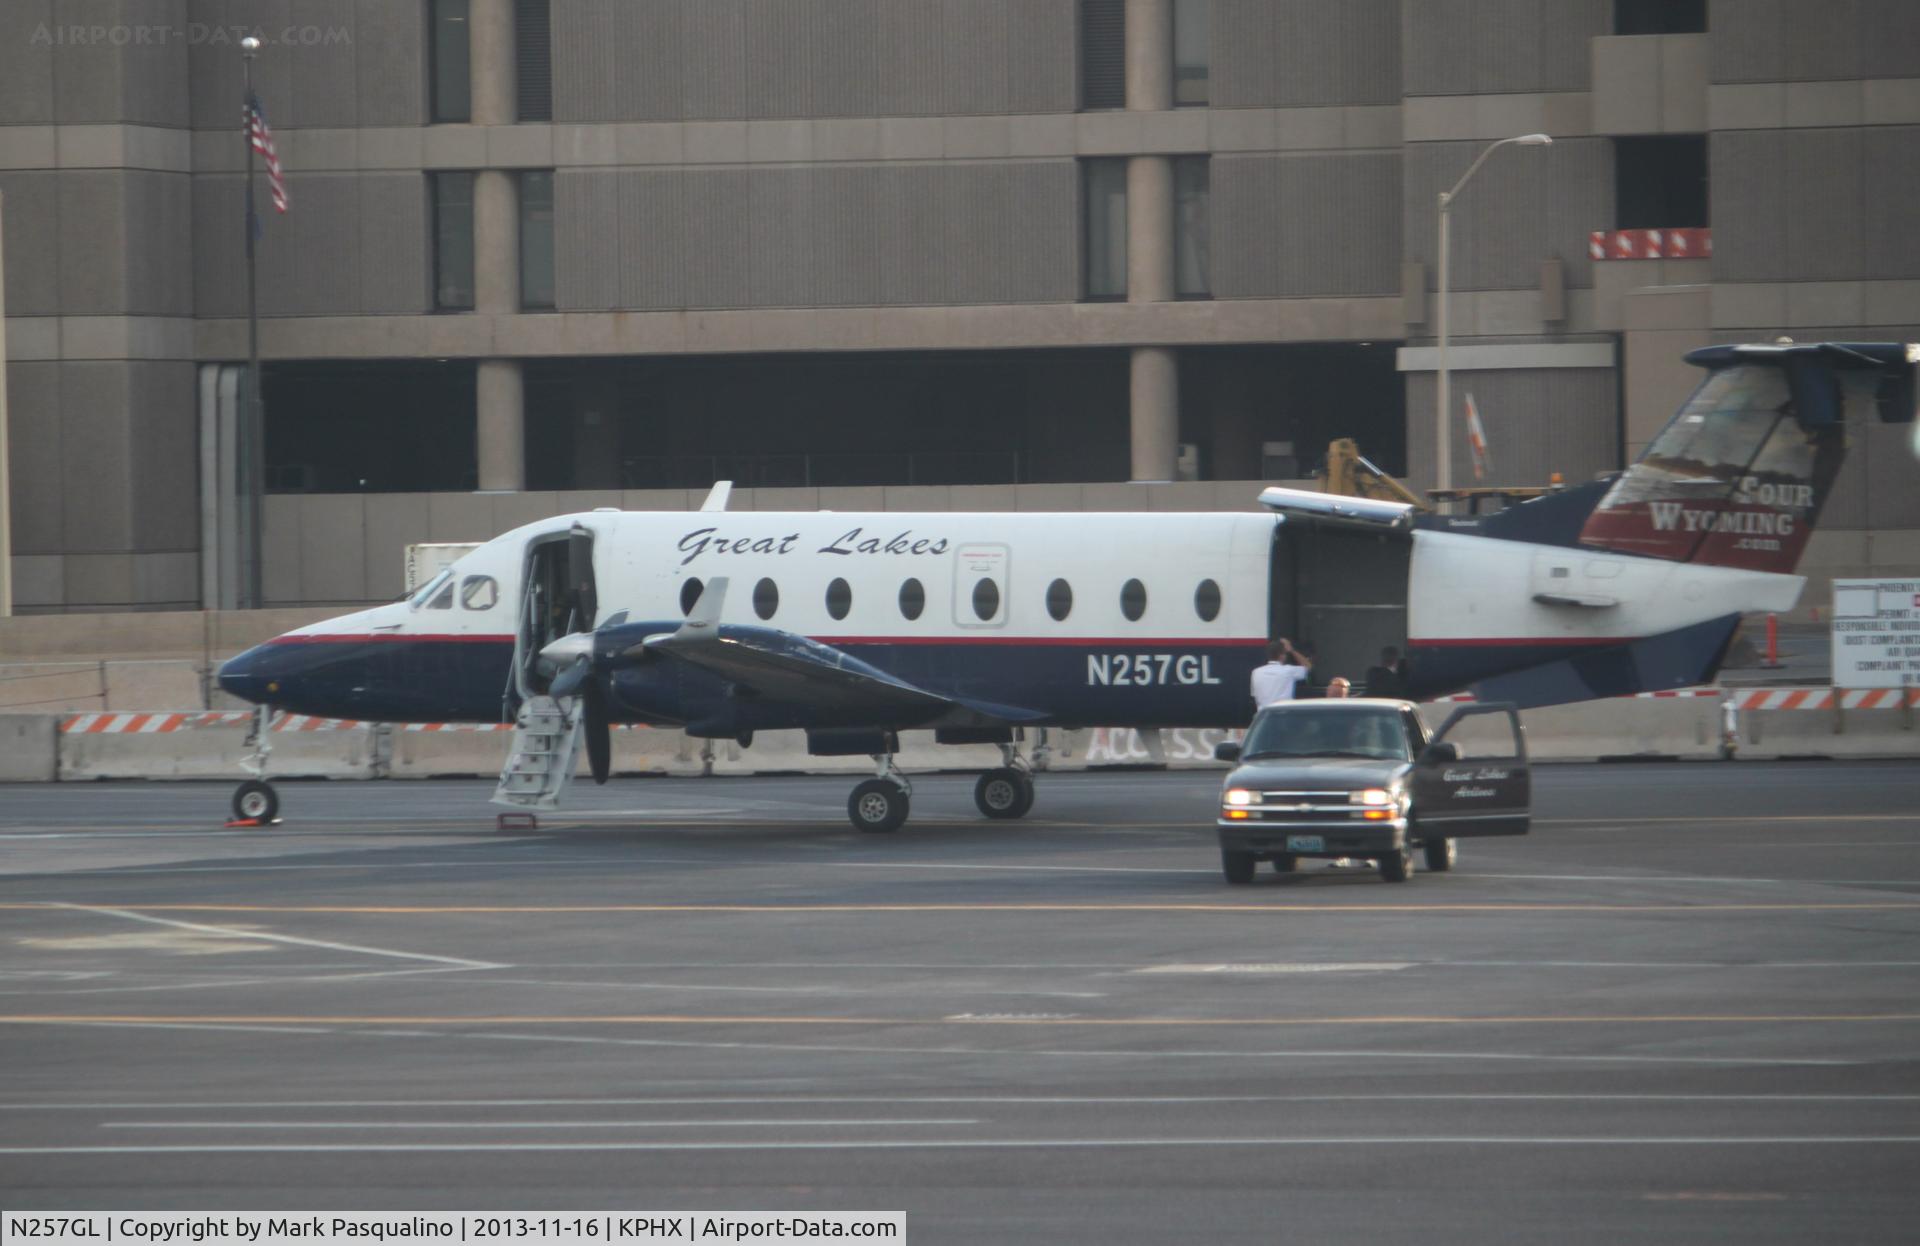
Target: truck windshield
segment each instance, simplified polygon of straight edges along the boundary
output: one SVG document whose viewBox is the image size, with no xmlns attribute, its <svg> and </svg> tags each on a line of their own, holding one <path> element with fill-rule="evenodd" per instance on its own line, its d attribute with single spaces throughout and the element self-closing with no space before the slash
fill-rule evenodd
<svg viewBox="0 0 1920 1246">
<path fill-rule="evenodd" d="M 1385 760 L 1412 760 L 1398 711 L 1392 708 L 1327 710 L 1306 706 L 1269 709 L 1261 714 L 1250 727 L 1241 756 L 1246 759 L 1269 757 L 1331 757 L 1346 756 Z"/>
</svg>

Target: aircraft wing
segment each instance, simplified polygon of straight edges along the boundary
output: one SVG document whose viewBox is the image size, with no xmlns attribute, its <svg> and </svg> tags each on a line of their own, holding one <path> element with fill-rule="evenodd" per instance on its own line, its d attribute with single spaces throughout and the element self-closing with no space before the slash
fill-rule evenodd
<svg viewBox="0 0 1920 1246">
<path fill-rule="evenodd" d="M 726 590 L 725 576 L 711 580 L 684 624 L 672 634 L 648 636 L 639 647 L 649 655 L 669 657 L 707 671 L 767 699 L 801 703 L 817 709 L 869 713 L 877 718 L 917 720 L 927 725 L 1036 722 L 1045 715 L 1028 709 L 939 694 L 913 685 L 833 647 L 780 629 L 718 624 L 718 615 Z"/>
</svg>

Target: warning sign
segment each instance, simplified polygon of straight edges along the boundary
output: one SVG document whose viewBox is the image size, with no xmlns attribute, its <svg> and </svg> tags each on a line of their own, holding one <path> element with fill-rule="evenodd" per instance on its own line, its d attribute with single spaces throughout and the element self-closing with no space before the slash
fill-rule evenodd
<svg viewBox="0 0 1920 1246">
<path fill-rule="evenodd" d="M 1920 686 L 1920 580 L 1835 580 L 1832 616 L 1832 683 L 1838 689 L 1863 689 Z"/>
</svg>

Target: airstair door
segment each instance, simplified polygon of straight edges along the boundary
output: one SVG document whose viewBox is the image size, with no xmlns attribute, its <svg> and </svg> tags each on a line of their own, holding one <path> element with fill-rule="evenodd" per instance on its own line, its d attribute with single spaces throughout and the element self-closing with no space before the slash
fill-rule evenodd
<svg viewBox="0 0 1920 1246">
<path fill-rule="evenodd" d="M 597 587 L 593 564 L 594 537 L 591 531 L 577 524 L 568 532 L 554 532 L 535 537 L 529 545 L 516 637 L 514 690 L 521 701 L 542 691 L 553 673 L 538 670 L 541 650 L 563 636 L 592 630 L 598 614 Z"/>
</svg>

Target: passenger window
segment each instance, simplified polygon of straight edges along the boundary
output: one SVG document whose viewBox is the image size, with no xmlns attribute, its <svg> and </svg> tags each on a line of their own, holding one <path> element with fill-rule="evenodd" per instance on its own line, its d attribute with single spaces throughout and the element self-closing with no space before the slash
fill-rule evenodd
<svg viewBox="0 0 1920 1246">
<path fill-rule="evenodd" d="M 851 607 L 851 587 L 845 579 L 836 578 L 828 586 L 826 592 L 826 607 L 831 617 L 836 620 L 846 619 Z"/>
<path fill-rule="evenodd" d="M 704 589 L 703 582 L 697 578 L 691 578 L 684 583 L 679 597 L 680 605 L 683 615 L 690 615 L 694 607 L 697 603 Z"/>
<path fill-rule="evenodd" d="M 991 578 L 981 578 L 975 585 L 972 596 L 973 609 L 979 619 L 984 621 L 992 619 L 998 613 L 1000 602 L 1000 593 L 998 587 Z"/>
<path fill-rule="evenodd" d="M 1206 579 L 1201 582 L 1196 591 L 1194 602 L 1196 612 L 1202 621 L 1211 622 L 1218 617 L 1222 603 L 1222 595 L 1219 585 L 1211 579 Z"/>
<path fill-rule="evenodd" d="M 1147 593 L 1144 585 L 1139 579 L 1130 579 L 1122 588 L 1120 601 L 1123 614 L 1128 621 L 1137 622 L 1143 617 L 1147 604 Z"/>
<path fill-rule="evenodd" d="M 453 578 L 449 574 L 444 585 L 428 604 L 427 608 L 435 610 L 448 610 L 452 609 L 455 586 Z"/>
<path fill-rule="evenodd" d="M 899 607 L 902 614 L 908 621 L 917 620 L 925 609 L 925 595 L 923 586 L 918 579 L 910 578 L 903 583 L 899 593 Z"/>
<path fill-rule="evenodd" d="M 462 582 L 460 594 L 462 608 L 467 610 L 484 611 L 493 608 L 498 599 L 498 584 L 491 576 L 468 576 Z"/>
<path fill-rule="evenodd" d="M 769 578 L 763 578 L 756 584 L 753 595 L 753 605 L 756 615 L 763 620 L 771 620 L 777 611 L 779 603 L 779 591 L 775 582 Z"/>
<path fill-rule="evenodd" d="M 1046 607 L 1050 616 L 1056 621 L 1064 621 L 1070 614 L 1073 602 L 1073 595 L 1070 585 L 1063 579 L 1055 579 L 1049 586 L 1046 593 Z"/>
</svg>

